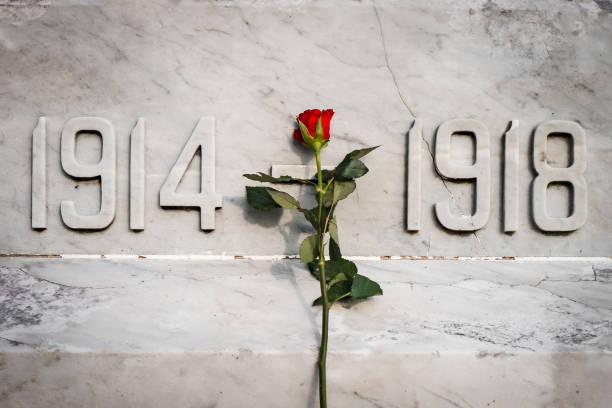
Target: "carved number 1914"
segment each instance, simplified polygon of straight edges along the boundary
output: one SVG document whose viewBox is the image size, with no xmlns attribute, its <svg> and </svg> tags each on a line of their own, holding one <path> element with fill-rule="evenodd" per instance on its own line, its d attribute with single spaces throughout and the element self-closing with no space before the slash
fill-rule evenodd
<svg viewBox="0 0 612 408">
<path fill-rule="evenodd" d="M 80 214 L 77 210 L 74 202 L 65 200 L 60 203 L 60 214 L 65 225 L 72 229 L 83 230 L 100 230 L 108 227 L 114 221 L 116 210 L 116 138 L 113 126 L 107 119 L 96 117 L 77 117 L 67 121 L 62 129 L 60 157 L 63 170 L 70 176 L 78 180 L 100 179 L 101 203 L 99 211 L 95 214 L 89 215 Z M 215 192 L 214 117 L 203 117 L 199 121 L 160 190 L 160 206 L 165 207 L 196 207 L 200 209 L 200 225 L 202 230 L 211 230 L 215 229 L 214 210 L 222 206 L 222 198 Z M 139 118 L 130 135 L 130 230 L 141 230 L 145 228 L 144 214 L 145 208 L 145 163 L 144 146 L 146 130 L 145 119 Z M 47 228 L 46 209 L 46 118 L 41 117 L 33 133 L 32 142 L 32 229 L 43 229 Z M 102 152 L 100 161 L 94 164 L 82 164 L 76 158 L 76 138 L 80 132 L 95 132 L 101 136 Z M 201 151 L 201 187 L 199 193 L 177 193 L 176 189 L 197 151 Z"/>
</svg>

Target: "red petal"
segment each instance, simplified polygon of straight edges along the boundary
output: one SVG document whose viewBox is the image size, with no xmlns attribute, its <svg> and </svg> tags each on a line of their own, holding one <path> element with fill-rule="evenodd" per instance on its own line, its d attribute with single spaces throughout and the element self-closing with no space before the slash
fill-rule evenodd
<svg viewBox="0 0 612 408">
<path fill-rule="evenodd" d="M 318 109 L 310 109 L 301 113 L 298 118 L 308 129 L 311 136 L 314 137 L 316 129 L 316 124 L 318 120 L 321 115 L 321 111 Z"/>
<path fill-rule="evenodd" d="M 299 129 L 295 129 L 293 134 L 293 138 L 297 141 L 299 142 L 303 142 L 303 137 L 302 139 L 301 131 Z"/>
<path fill-rule="evenodd" d="M 322 112 L 322 127 L 323 125 L 324 134 L 323 138 L 327 141 L 330 137 L 330 122 L 334 113 L 333 109 L 327 109 Z"/>
</svg>

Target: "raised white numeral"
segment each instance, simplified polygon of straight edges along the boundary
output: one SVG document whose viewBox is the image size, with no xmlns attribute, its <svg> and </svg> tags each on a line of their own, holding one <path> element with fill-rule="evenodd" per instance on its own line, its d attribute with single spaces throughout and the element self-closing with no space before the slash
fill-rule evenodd
<svg viewBox="0 0 612 408">
<path fill-rule="evenodd" d="M 215 124 L 213 117 L 201 117 L 191 136 L 187 141 L 176 162 L 160 190 L 160 206 L 165 207 L 200 207 L 200 226 L 202 230 L 215 230 L 215 208 L 222 207 L 222 196 L 215 193 L 215 146 L 214 142 Z M 199 149 L 201 153 L 201 185 L 199 193 L 178 193 L 176 190 L 192 159 Z"/>
<path fill-rule="evenodd" d="M 145 156 L 144 152 L 145 130 L 145 118 L 139 118 L 131 133 L 130 140 L 130 187 L 129 222 L 131 230 L 144 230 L 145 224 L 144 218 L 145 214 Z"/>
<path fill-rule="evenodd" d="M 32 173 L 31 196 L 31 227 L 34 229 L 47 229 L 46 204 L 46 117 L 40 117 L 37 125 L 33 132 L 32 139 Z"/>
<path fill-rule="evenodd" d="M 540 124 L 535 130 L 533 147 L 533 162 L 537 175 L 533 181 L 533 214 L 536 225 L 543 231 L 562 232 L 576 230 L 585 224 L 587 217 L 587 185 L 583 174 L 586 169 L 587 161 L 585 132 L 577 123 L 569 121 L 553 120 Z M 573 191 L 571 207 L 573 212 L 567 217 L 549 217 L 547 210 L 547 191 L 549 184 L 555 182 L 570 183 Z M 573 163 L 567 168 L 552 167 L 547 162 L 547 139 L 550 134 L 564 134 L 572 137 Z"/>
<path fill-rule="evenodd" d="M 116 196 L 116 148 L 114 128 L 108 120 L 98 117 L 77 117 L 67 121 L 62 129 L 61 140 L 61 162 L 63 170 L 69 175 L 78 179 L 89 179 L 100 178 L 101 192 L 101 204 L 99 213 L 92 215 L 82 215 L 77 212 L 73 201 L 62 201 L 60 207 L 61 216 L 63 221 L 69 228 L 97 230 L 107 228 L 115 218 Z M 78 133 L 86 131 L 96 132 L 101 135 L 101 148 L 102 154 L 99 162 L 91 165 L 86 165 L 78 162 L 76 158 L 76 138 Z"/>
<path fill-rule="evenodd" d="M 504 167 L 503 208 L 504 232 L 515 232 L 518 228 L 519 204 L 519 120 L 513 120 L 504 136 Z"/>
<path fill-rule="evenodd" d="M 476 186 L 475 208 L 471 216 L 456 215 L 451 212 L 449 201 L 436 202 L 435 207 L 435 212 L 438 219 L 445 228 L 457 231 L 475 231 L 485 226 L 488 220 L 490 211 L 490 156 L 489 133 L 486 127 L 482 122 L 472 119 L 455 119 L 444 122 L 437 130 L 435 145 L 435 163 L 438 173 L 445 178 L 459 180 L 475 180 Z M 476 147 L 476 157 L 473 165 L 460 165 L 451 163 L 450 154 L 451 136 L 456 133 L 468 132 L 474 135 Z"/>
<path fill-rule="evenodd" d="M 407 231 L 420 231 L 421 207 L 421 143 L 423 127 L 423 123 L 422 119 L 416 118 L 412 127 L 408 135 L 408 149 L 407 172 L 407 212 L 406 216 L 407 222 Z"/>
</svg>

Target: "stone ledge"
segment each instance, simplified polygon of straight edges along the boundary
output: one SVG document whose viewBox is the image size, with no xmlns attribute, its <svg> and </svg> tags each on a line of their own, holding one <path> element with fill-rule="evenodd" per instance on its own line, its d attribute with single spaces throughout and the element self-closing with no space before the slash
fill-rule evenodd
<svg viewBox="0 0 612 408">
<path fill-rule="evenodd" d="M 316 350 L 319 340 L 319 310 L 310 304 L 318 295 L 318 284 L 297 260 L 259 261 L 146 260 L 3 258 L 0 262 L 0 337 L 7 339 L 0 349 L 9 350 L 29 348 L 48 351 L 153 353 L 160 352 L 234 352 L 240 350 L 289 353 Z M 608 352 L 612 350 L 612 286 L 608 278 L 612 261 L 481 261 L 357 261 L 360 272 L 380 282 L 386 295 L 365 301 L 336 305 L 331 314 L 331 351 L 405 353 L 507 353 Z"/>
<path fill-rule="evenodd" d="M 169 407 L 241 407 L 251 405 L 271 407 L 314 407 L 316 403 L 315 363 L 319 338 L 319 310 L 310 306 L 318 291 L 318 284 L 298 261 L 111 259 L 0 258 L 0 407 Z M 530 407 L 575 406 L 604 407 L 612 397 L 607 381 L 612 373 L 612 288 L 609 278 L 612 260 L 576 260 L 500 261 L 473 260 L 439 261 L 356 261 L 361 272 L 381 282 L 385 295 L 371 300 L 344 304 L 331 310 L 329 369 L 330 407 Z"/>
<path fill-rule="evenodd" d="M 245 350 L 233 353 L 108 353 L 10 352 L 0 353 L 0 405 L 5 408 L 22 407 L 186 407 L 316 407 L 315 353 L 255 353 Z M 394 355 L 386 353 L 331 353 L 328 362 L 328 396 L 330 406 L 362 408 L 381 407 L 563 407 L 606 407 L 612 397 L 609 385 L 612 363 L 611 354 L 498 354 L 478 355 L 443 353 Z"/>
</svg>

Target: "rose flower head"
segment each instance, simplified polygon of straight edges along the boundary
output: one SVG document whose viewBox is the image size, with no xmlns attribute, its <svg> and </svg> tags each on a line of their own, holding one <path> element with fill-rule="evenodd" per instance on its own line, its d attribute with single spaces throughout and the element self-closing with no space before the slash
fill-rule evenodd
<svg viewBox="0 0 612 408">
<path fill-rule="evenodd" d="M 299 129 L 295 129 L 293 136 L 295 140 L 306 144 L 316 150 L 319 149 L 327 143 L 330 138 L 330 122 L 334 113 L 333 109 L 326 109 L 322 111 L 318 109 L 310 109 L 301 113 L 297 118 Z"/>
</svg>

